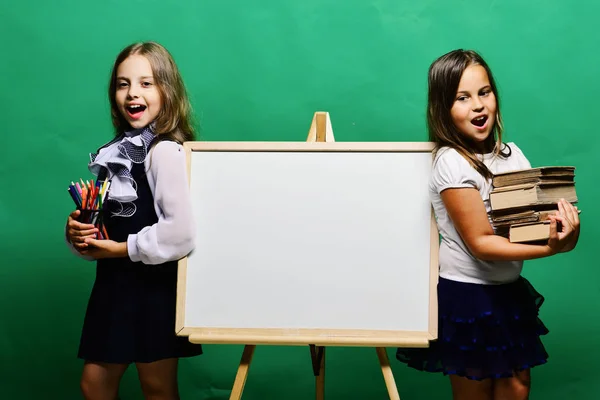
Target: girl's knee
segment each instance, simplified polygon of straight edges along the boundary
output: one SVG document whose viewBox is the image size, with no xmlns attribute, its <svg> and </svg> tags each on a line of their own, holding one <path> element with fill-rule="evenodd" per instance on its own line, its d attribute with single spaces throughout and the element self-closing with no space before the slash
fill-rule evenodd
<svg viewBox="0 0 600 400">
<path fill-rule="evenodd" d="M 89 400 L 110 400 L 117 399 L 118 391 L 118 384 L 113 384 L 97 377 L 88 376 L 84 375 L 80 381 L 80 389 L 84 399 Z"/>
<path fill-rule="evenodd" d="M 176 378 L 154 375 L 140 374 L 140 383 L 142 391 L 146 400 L 178 400 L 179 398 Z"/>
<path fill-rule="evenodd" d="M 524 371 L 516 374 L 515 379 L 512 379 L 513 390 L 517 396 L 516 398 L 521 399 L 525 399 L 525 400 L 529 398 L 530 389 L 531 385 L 531 377 L 529 371 Z"/>
<path fill-rule="evenodd" d="M 140 384 L 146 400 L 179 400 L 177 377 L 177 359 L 168 359 L 145 364 L 141 362 L 137 364 L 138 373 Z"/>
<path fill-rule="evenodd" d="M 495 387 L 496 398 L 500 399 L 523 400 L 529 399 L 531 382 L 529 373 L 517 373 L 514 377 L 506 379 L 497 379 L 494 385 Z"/>
<path fill-rule="evenodd" d="M 125 365 L 115 365 L 86 363 L 83 370 L 80 382 L 80 389 L 85 400 L 113 400 L 117 399 L 120 380 L 127 366 Z"/>
<path fill-rule="evenodd" d="M 460 377 L 455 375 L 451 375 L 450 379 L 453 397 L 454 400 L 470 400 L 474 399 L 483 400 L 489 400 L 493 399 L 493 381 L 490 379 L 485 379 L 480 381 L 476 380 L 472 380 L 464 377 Z"/>
<path fill-rule="evenodd" d="M 83 377 L 82 377 L 80 381 L 80 389 L 84 399 L 88 400 L 93 399 L 94 387 L 94 382 L 92 382 L 89 378 Z"/>
<path fill-rule="evenodd" d="M 504 388 L 503 393 L 508 394 L 507 399 L 516 400 L 525 400 L 529 399 L 530 386 L 526 384 L 515 379 L 510 381 L 506 383 Z"/>
</svg>

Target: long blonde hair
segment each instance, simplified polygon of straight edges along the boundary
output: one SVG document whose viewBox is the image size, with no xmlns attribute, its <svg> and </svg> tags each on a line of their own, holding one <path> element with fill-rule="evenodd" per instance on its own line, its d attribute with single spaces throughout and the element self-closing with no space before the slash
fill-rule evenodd
<svg viewBox="0 0 600 400">
<path fill-rule="evenodd" d="M 111 107 L 111 115 L 116 137 L 131 128 L 127 121 L 120 112 L 116 103 L 115 95 L 117 87 L 117 70 L 120 64 L 128 57 L 132 55 L 140 55 L 149 60 L 162 103 L 161 109 L 154 123 L 154 128 L 157 138 L 153 144 L 163 140 L 172 140 L 181 144 L 185 141 L 195 140 L 195 133 L 192 124 L 192 110 L 185 87 L 177 66 L 173 58 L 166 48 L 155 42 L 143 42 L 129 45 L 120 52 L 114 63 L 110 80 L 108 94 Z"/>
<path fill-rule="evenodd" d="M 498 91 L 492 73 L 488 65 L 476 51 L 459 49 L 445 54 L 433 62 L 429 68 L 428 83 L 428 93 L 427 122 L 430 142 L 436 142 L 436 150 L 444 146 L 453 148 L 466 159 L 473 168 L 486 178 L 491 178 L 492 174 L 482 161 L 478 158 L 472 142 L 460 132 L 453 122 L 451 116 L 451 109 L 454 103 L 460 80 L 465 69 L 472 65 L 480 65 L 486 70 L 491 88 L 496 98 L 497 107 L 495 123 L 489 136 L 484 143 L 484 148 L 493 150 L 496 155 L 506 157 L 510 156 L 510 147 L 506 154 L 502 149 L 503 144 L 502 139 L 503 128 Z"/>
</svg>

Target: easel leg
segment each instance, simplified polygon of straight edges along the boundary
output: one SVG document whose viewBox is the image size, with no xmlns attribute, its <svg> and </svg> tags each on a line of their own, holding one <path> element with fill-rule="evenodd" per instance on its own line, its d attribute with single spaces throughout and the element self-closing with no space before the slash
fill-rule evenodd
<svg viewBox="0 0 600 400">
<path fill-rule="evenodd" d="M 319 370 L 319 374 L 316 378 L 316 400 L 324 400 L 325 378 L 325 347 L 322 347 L 322 352 L 320 365 Z"/>
<path fill-rule="evenodd" d="M 312 359 L 313 371 L 315 378 L 316 396 L 316 400 L 324 400 L 325 374 L 325 347 L 310 345 L 311 357 Z"/>
<path fill-rule="evenodd" d="M 379 359 L 383 375 L 388 392 L 390 400 L 400 400 L 399 394 L 394 378 L 387 354 L 386 349 L 382 347 L 377 347 L 376 349 Z"/>
<path fill-rule="evenodd" d="M 246 345 L 244 349 L 238 370 L 235 379 L 229 400 L 240 400 L 242 396 L 248 373 L 253 354 L 256 346 L 254 345 Z"/>
</svg>

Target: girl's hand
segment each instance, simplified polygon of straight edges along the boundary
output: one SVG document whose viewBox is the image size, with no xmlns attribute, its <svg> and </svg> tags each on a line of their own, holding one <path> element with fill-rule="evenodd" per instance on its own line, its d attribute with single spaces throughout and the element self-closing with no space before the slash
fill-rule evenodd
<svg viewBox="0 0 600 400">
<path fill-rule="evenodd" d="M 558 203 L 559 213 L 567 218 L 570 224 L 573 228 L 574 232 L 569 242 L 560 252 L 567 252 L 573 250 L 577 244 L 579 238 L 580 230 L 580 224 L 579 213 L 577 207 L 566 201 L 562 200 L 562 201 Z"/>
<path fill-rule="evenodd" d="M 562 199 L 558 203 L 558 212 L 556 215 L 550 216 L 550 235 L 548 245 L 554 253 L 566 252 L 572 250 L 576 245 L 578 240 L 580 229 L 580 223 L 577 209 L 570 203 Z M 561 229 L 558 231 L 557 221 L 561 223 Z"/>
<path fill-rule="evenodd" d="M 76 220 L 81 214 L 80 210 L 75 210 L 68 216 L 66 233 L 68 241 L 74 246 L 77 251 L 81 252 L 89 246 L 84 242 L 88 238 L 95 238 L 98 231 L 93 224 L 85 224 Z"/>
<path fill-rule="evenodd" d="M 127 257 L 128 255 L 126 242 L 116 242 L 112 240 L 99 240 L 87 237 L 85 240 L 86 245 L 88 246 L 85 250 L 81 251 L 82 254 L 90 256 L 95 259 L 108 258 L 114 258 Z"/>
</svg>

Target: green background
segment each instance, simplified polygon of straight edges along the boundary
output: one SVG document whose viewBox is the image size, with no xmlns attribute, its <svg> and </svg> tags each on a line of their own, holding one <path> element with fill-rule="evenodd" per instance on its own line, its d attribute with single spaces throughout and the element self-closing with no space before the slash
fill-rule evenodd
<svg viewBox="0 0 600 400">
<path fill-rule="evenodd" d="M 190 93 L 203 140 L 305 140 L 314 111 L 329 111 L 337 141 L 427 141 L 424 118 L 427 68 L 436 57 L 457 47 L 478 49 L 491 66 L 498 81 L 506 127 L 506 140 L 515 141 L 535 165 L 575 165 L 582 218 L 582 236 L 574 252 L 527 263 L 524 274 L 547 297 L 541 315 L 551 332 L 544 340 L 551 357 L 548 364 L 533 370 L 532 399 L 600 399 L 600 384 L 598 379 L 600 279 L 595 244 L 599 221 L 594 206 L 598 193 L 594 172 L 600 140 L 596 128 L 597 114 L 600 4 L 596 1 L 549 0 L 505 1 L 325 0 L 84 1 L 80 0 L 5 2 L 0 5 L 0 107 L 2 142 L 0 149 L 0 235 L 3 256 L 0 274 L 0 399 L 80 399 L 78 383 L 82 364 L 76 355 L 83 315 L 94 276 L 93 265 L 73 257 L 63 242 L 63 226 L 73 205 L 65 189 L 71 180 L 90 177 L 86 167 L 89 153 L 112 137 L 106 91 L 111 64 L 122 47 L 139 40 L 158 40 L 172 52 L 181 70 Z M 314 384 L 308 347 L 257 347 L 243 399 L 313 399 Z M 386 393 L 374 348 L 333 348 L 328 351 L 326 393 L 328 399 L 386 399 Z M 211 344 L 203 357 L 181 361 L 180 380 L 183 399 L 227 399 L 243 347 Z M 450 389 L 446 377 L 415 372 L 396 362 L 390 350 L 395 377 L 403 399 L 450 399 Z M 124 377 L 121 394 L 124 400 L 142 399 L 134 367 Z"/>
</svg>

